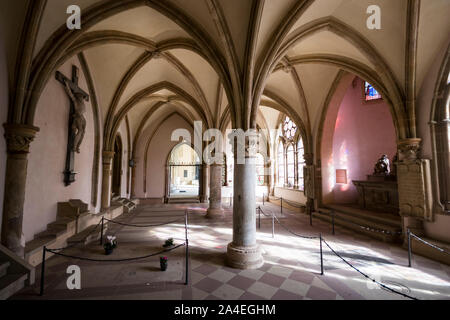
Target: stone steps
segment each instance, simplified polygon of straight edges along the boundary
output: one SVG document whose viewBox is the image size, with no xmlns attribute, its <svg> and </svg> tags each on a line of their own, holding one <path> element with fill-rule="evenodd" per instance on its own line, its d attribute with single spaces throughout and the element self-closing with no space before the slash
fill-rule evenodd
<svg viewBox="0 0 450 320">
<path fill-rule="evenodd" d="M 126 211 L 125 206 L 121 204 L 116 206 L 112 206 L 106 211 L 99 214 L 94 214 L 88 211 L 84 211 L 88 206 L 77 200 L 70 200 L 69 202 L 63 203 L 58 203 L 57 220 L 47 225 L 46 230 L 35 235 L 34 239 L 26 243 L 25 250 L 25 259 L 30 265 L 35 266 L 39 265 L 42 261 L 42 254 L 44 246 L 51 248 L 62 248 L 75 242 L 80 242 L 83 238 L 86 235 L 93 229 L 89 229 L 96 226 L 104 215 L 107 219 L 113 219 L 122 214 Z M 98 240 L 100 230 L 96 235 L 89 236 L 84 243 L 93 242 L 96 236 Z M 52 255 L 48 253 L 46 259 L 51 257 Z"/>
<path fill-rule="evenodd" d="M 183 198 L 179 197 L 171 197 L 173 198 L 168 198 L 168 202 L 169 204 L 180 203 L 200 203 L 200 201 L 198 197 L 189 197 Z"/>
<path fill-rule="evenodd" d="M 366 235 L 384 242 L 395 243 L 401 242 L 401 235 L 397 233 L 402 231 L 400 219 L 396 225 L 392 219 L 388 223 L 383 219 L 377 219 L 379 218 L 372 219 L 368 217 L 366 211 L 359 215 L 357 211 L 352 210 L 349 213 L 347 210 L 340 208 L 338 209 L 335 205 L 331 210 L 328 205 L 326 208 L 318 208 L 321 213 L 317 212 L 313 212 L 313 218 L 317 218 L 327 222 L 332 223 L 332 218 L 330 214 L 334 211 L 335 215 L 334 222 L 336 226 L 340 226 Z M 378 232 L 373 230 L 368 230 L 359 226 L 367 227 L 371 229 L 388 231 L 389 233 Z"/>
<path fill-rule="evenodd" d="M 35 272 L 34 267 L 31 266 L 12 252 L 0 245 L 0 300 L 5 300 L 7 299 L 25 287 L 25 286 L 34 284 L 35 278 Z"/>
<path fill-rule="evenodd" d="M 10 262 L 8 261 L 0 261 L 0 278 L 6 275 L 9 267 L 10 266 Z"/>
<path fill-rule="evenodd" d="M 5 300 L 7 299 L 25 287 L 25 282 L 28 278 L 27 274 L 8 274 L 0 278 L 0 300 Z"/>
<path fill-rule="evenodd" d="M 101 231 L 101 225 L 97 226 L 96 225 L 92 225 L 81 232 L 67 239 L 67 244 L 70 245 L 77 244 L 81 244 L 86 245 L 92 242 L 100 239 Z M 105 234 L 108 228 L 107 229 L 107 225 L 105 222 L 104 229 L 104 234 Z M 97 227 L 97 230 L 93 230 Z"/>
<path fill-rule="evenodd" d="M 361 209 L 350 206 L 339 205 L 329 204 L 324 207 L 332 210 L 341 212 L 350 215 L 357 217 L 364 217 L 364 219 L 378 223 L 388 225 L 395 227 L 401 227 L 401 220 L 400 215 L 396 216 L 390 213 L 374 213 L 374 212 Z"/>
</svg>

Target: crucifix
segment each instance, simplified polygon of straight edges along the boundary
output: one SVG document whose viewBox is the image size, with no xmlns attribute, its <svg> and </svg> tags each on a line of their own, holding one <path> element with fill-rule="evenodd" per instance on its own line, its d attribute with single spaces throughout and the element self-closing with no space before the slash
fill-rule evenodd
<svg viewBox="0 0 450 320">
<path fill-rule="evenodd" d="M 75 152 L 80 153 L 80 146 L 84 137 L 86 126 L 86 120 L 84 116 L 86 109 L 84 101 L 89 101 L 89 95 L 78 86 L 78 77 L 79 71 L 76 66 L 72 66 L 72 78 L 71 80 L 58 71 L 56 73 L 56 80 L 63 84 L 66 92 L 70 100 L 70 109 L 68 127 L 68 138 L 66 160 L 64 175 L 64 182 L 66 186 L 68 186 L 75 181 L 76 172 L 74 172 L 74 164 Z"/>
</svg>

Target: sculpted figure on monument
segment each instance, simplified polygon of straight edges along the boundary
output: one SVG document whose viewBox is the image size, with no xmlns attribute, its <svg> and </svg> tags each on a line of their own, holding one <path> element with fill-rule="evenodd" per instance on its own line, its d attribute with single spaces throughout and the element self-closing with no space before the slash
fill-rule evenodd
<svg viewBox="0 0 450 320">
<path fill-rule="evenodd" d="M 67 81 L 65 81 L 65 90 L 68 95 L 72 101 L 74 106 L 74 110 L 72 126 L 71 128 L 73 137 L 74 137 L 72 149 L 73 153 L 74 152 L 80 153 L 80 146 L 83 140 L 85 134 L 86 124 L 86 120 L 84 114 L 86 111 L 86 107 L 84 103 L 84 98 L 83 94 L 77 92 L 73 93 Z"/>
<path fill-rule="evenodd" d="M 374 175 L 384 175 L 386 176 L 390 174 L 390 162 L 387 156 L 388 155 L 383 155 L 377 162 L 374 169 Z"/>
</svg>

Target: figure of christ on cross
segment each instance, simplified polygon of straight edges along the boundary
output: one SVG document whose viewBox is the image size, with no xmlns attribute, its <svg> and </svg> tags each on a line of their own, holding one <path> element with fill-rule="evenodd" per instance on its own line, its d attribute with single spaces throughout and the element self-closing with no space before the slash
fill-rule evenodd
<svg viewBox="0 0 450 320">
<path fill-rule="evenodd" d="M 74 152 L 80 153 L 80 147 L 85 135 L 86 121 L 84 114 L 86 111 L 86 107 L 84 101 L 89 101 L 89 95 L 78 86 L 78 69 L 76 66 L 72 66 L 72 81 L 59 72 L 56 72 L 56 79 L 64 85 L 64 89 L 70 100 L 69 127 L 66 163 L 66 168 L 64 172 L 64 181 L 67 186 L 75 181 L 74 162 Z"/>
</svg>

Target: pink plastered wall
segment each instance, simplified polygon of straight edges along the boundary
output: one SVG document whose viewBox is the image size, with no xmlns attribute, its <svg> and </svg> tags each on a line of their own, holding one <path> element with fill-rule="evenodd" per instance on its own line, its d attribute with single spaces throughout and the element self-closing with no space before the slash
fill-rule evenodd
<svg viewBox="0 0 450 320">
<path fill-rule="evenodd" d="M 323 139 L 333 139 L 328 141 L 329 149 L 327 154 L 322 153 L 322 163 L 327 167 L 322 178 L 326 186 L 324 190 L 324 203 L 357 203 L 357 192 L 351 180 L 367 180 L 367 175 L 372 174 L 375 163 L 385 153 L 392 160 L 397 151 L 396 142 L 396 134 L 389 107 L 384 101 L 367 103 L 363 103 L 362 92 L 363 81 L 358 78 L 348 86 L 344 96 L 335 115 L 327 118 L 329 135 L 324 135 Z M 347 184 L 336 184 L 336 169 L 347 169 Z M 330 130 L 334 124 L 334 132 Z M 347 84 L 349 79 L 343 79 Z"/>
<path fill-rule="evenodd" d="M 67 201 L 71 199 L 79 199 L 88 204 L 91 212 L 100 212 L 100 194 L 102 169 L 100 164 L 98 172 L 98 190 L 92 190 L 92 175 L 94 159 L 95 141 L 94 118 L 91 103 L 87 101 L 85 117 L 87 124 L 84 139 L 81 147 L 80 154 L 75 154 L 75 163 L 76 181 L 69 186 L 64 186 L 63 173 L 65 166 L 68 130 L 69 100 L 61 84 L 51 77 L 46 85 L 38 103 L 34 123 L 40 130 L 31 145 L 28 160 L 28 171 L 25 195 L 23 230 L 26 241 L 32 240 L 35 234 L 46 230 L 47 224 L 56 220 L 57 214 L 57 203 Z M 88 87 L 79 60 L 75 56 L 57 70 L 70 77 L 72 64 L 80 69 L 79 78 L 79 86 L 88 93 Z M 98 192 L 98 198 L 96 206 L 91 204 L 91 192 Z M 126 143 L 127 138 L 125 129 L 123 139 L 125 143 L 125 149 L 128 147 Z M 123 173 L 126 177 L 126 169 Z"/>
</svg>

